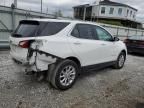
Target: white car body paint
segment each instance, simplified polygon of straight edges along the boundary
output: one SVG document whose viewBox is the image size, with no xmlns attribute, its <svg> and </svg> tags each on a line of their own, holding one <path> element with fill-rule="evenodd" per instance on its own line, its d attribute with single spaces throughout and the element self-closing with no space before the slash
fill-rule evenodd
<svg viewBox="0 0 144 108">
<path fill-rule="evenodd" d="M 69 57 L 73 57 L 77 58 L 80 62 L 81 66 L 87 66 L 102 63 L 114 61 L 116 61 L 118 56 L 123 49 L 127 52 L 126 46 L 123 42 L 119 41 L 110 42 L 108 41 L 94 40 L 82 39 L 71 36 L 71 32 L 76 24 L 82 23 L 83 24 L 89 24 L 99 26 L 99 25 L 92 23 L 88 22 L 60 20 L 52 19 L 34 19 L 34 21 L 56 22 L 69 22 L 70 24 L 58 33 L 54 35 L 50 36 L 43 36 L 20 38 L 10 37 L 10 45 L 11 49 L 10 53 L 12 57 L 16 60 L 21 62 L 22 64 L 26 65 L 27 70 L 35 71 L 36 72 L 48 70 L 48 66 L 51 64 L 56 63 L 58 59 L 65 59 Z M 24 40 L 35 40 L 30 47 L 37 51 L 34 51 L 32 56 L 28 59 L 27 60 L 28 53 L 28 49 L 19 47 L 19 42 Z M 43 52 L 41 53 L 37 52 L 39 51 Z"/>
</svg>

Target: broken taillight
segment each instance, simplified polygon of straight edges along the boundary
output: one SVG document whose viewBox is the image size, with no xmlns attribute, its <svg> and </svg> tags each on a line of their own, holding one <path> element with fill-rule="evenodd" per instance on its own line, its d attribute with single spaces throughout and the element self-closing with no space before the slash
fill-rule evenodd
<svg viewBox="0 0 144 108">
<path fill-rule="evenodd" d="M 24 41 L 19 42 L 19 46 L 23 48 L 29 48 L 30 42 L 31 41 L 26 40 Z"/>
</svg>

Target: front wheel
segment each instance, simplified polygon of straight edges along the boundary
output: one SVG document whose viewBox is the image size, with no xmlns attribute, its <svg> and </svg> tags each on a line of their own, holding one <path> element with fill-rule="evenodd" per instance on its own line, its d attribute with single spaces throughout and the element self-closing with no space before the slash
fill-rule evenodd
<svg viewBox="0 0 144 108">
<path fill-rule="evenodd" d="M 51 81 L 51 83 L 54 87 L 59 89 L 61 90 L 65 90 L 71 88 L 75 82 L 76 81 L 79 69 L 76 63 L 70 60 L 65 60 L 56 65 L 55 69 L 53 70 L 53 74 L 49 77 L 51 77 L 50 83 Z"/>
<path fill-rule="evenodd" d="M 119 55 L 115 65 L 114 64 L 114 68 L 119 69 L 123 68 L 126 58 L 126 54 L 123 52 L 121 52 L 120 55 Z"/>
</svg>

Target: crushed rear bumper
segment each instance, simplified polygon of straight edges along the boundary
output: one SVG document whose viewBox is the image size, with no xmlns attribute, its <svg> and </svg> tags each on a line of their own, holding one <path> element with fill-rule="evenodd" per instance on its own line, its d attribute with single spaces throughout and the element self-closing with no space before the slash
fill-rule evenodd
<svg viewBox="0 0 144 108">
<path fill-rule="evenodd" d="M 40 72 L 47 71 L 50 64 L 53 64 L 57 62 L 58 61 L 62 60 L 62 58 L 56 56 L 45 52 L 43 51 L 32 49 L 31 48 L 28 54 L 27 61 L 28 62 L 22 62 L 14 58 L 13 59 L 15 63 L 24 67 L 25 69 L 25 71 L 29 71 Z"/>
</svg>

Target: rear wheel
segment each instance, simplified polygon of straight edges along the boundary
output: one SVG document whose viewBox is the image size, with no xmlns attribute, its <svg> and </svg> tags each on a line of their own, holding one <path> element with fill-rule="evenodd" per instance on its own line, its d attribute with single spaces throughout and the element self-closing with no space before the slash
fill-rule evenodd
<svg viewBox="0 0 144 108">
<path fill-rule="evenodd" d="M 53 71 L 52 73 L 51 71 L 50 80 L 50 81 L 53 87 L 54 86 L 56 88 L 63 90 L 65 90 L 71 88 L 75 82 L 77 78 L 78 72 L 79 71 L 78 66 L 74 61 L 70 60 L 65 60 L 56 65 L 54 70 Z"/>
<path fill-rule="evenodd" d="M 115 65 L 114 64 L 114 68 L 119 69 L 123 68 L 125 62 L 126 56 L 127 55 L 123 52 L 121 52 L 120 55 L 119 55 Z"/>
</svg>

